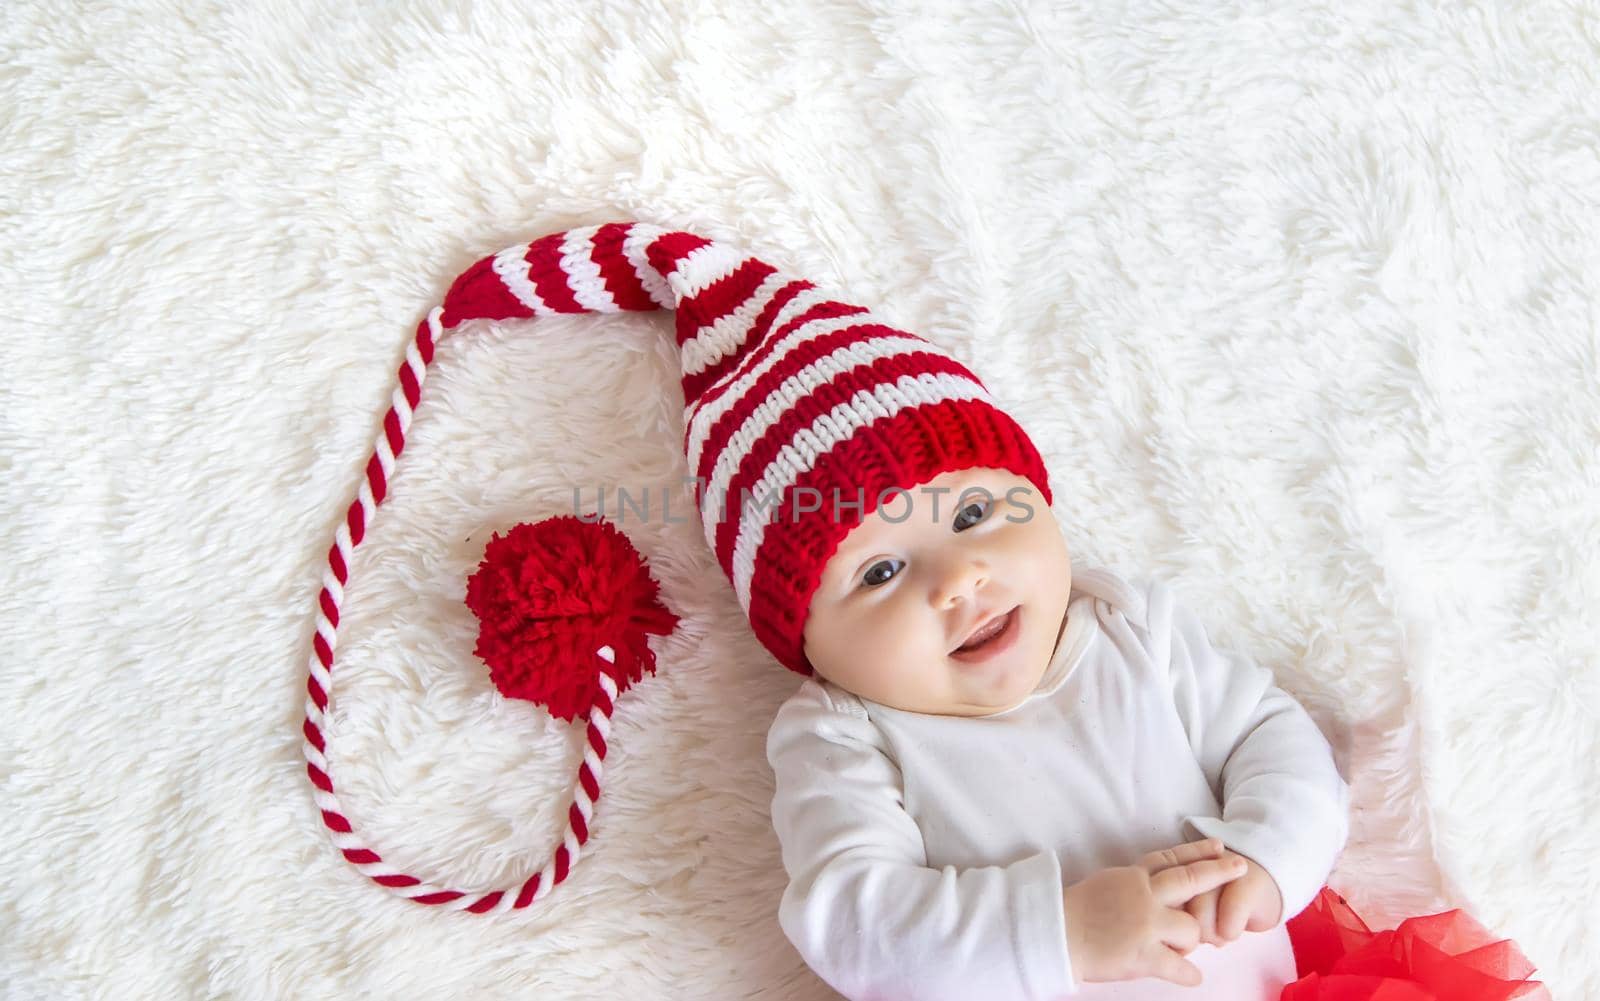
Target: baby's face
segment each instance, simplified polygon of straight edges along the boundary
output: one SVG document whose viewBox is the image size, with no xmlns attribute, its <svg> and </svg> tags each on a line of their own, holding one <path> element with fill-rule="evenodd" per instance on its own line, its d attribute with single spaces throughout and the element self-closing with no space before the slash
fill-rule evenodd
<svg viewBox="0 0 1600 1001">
<path fill-rule="evenodd" d="M 1071 587 L 1070 555 L 1062 531 L 1040 492 L 1025 479 L 1002 469 L 970 469 L 943 474 L 904 494 L 895 494 L 851 531 L 825 566 L 804 626 L 804 650 L 817 674 L 853 694 L 899 709 L 940 715 L 977 716 L 1009 709 L 1031 694 L 1049 663 L 1062 630 Z M 1009 616 L 1003 630 L 983 644 L 967 644 L 980 625 Z"/>
</svg>

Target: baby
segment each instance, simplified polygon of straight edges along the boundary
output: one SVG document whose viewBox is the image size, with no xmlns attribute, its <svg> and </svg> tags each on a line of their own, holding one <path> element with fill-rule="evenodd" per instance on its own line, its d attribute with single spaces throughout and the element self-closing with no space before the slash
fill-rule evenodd
<svg viewBox="0 0 1600 1001">
<path fill-rule="evenodd" d="M 1074 573 L 1057 519 L 1028 479 L 1000 468 L 947 471 L 900 495 L 855 526 L 825 564 L 804 625 L 804 650 L 815 675 L 782 705 L 770 730 L 767 755 L 777 777 L 772 812 L 790 881 L 779 908 L 782 929 L 817 974 L 850 998 L 1162 998 L 1275 999 L 1296 973 L 1284 922 L 1316 896 L 1346 838 L 1347 793 L 1322 734 L 1263 667 L 1213 649 L 1199 620 L 1160 583 L 1134 585 L 1102 570 Z"/>
<path fill-rule="evenodd" d="M 1262 667 L 1212 649 L 1201 622 L 1160 583 L 1133 583 L 1097 570 L 1073 574 L 1040 452 L 970 369 L 932 343 L 722 242 L 642 223 L 617 222 L 554 233 L 480 260 L 459 277 L 428 322 L 442 331 L 469 320 L 674 308 L 685 406 L 683 445 L 705 536 L 758 640 L 785 667 L 807 678 L 775 716 L 767 746 L 776 781 L 772 812 L 790 882 L 780 903 L 780 925 L 812 968 L 850 998 L 1273 998 L 1296 971 L 1283 922 L 1314 898 L 1345 839 L 1347 794 L 1322 734 Z M 432 350 L 419 327 L 420 360 Z"/>
</svg>

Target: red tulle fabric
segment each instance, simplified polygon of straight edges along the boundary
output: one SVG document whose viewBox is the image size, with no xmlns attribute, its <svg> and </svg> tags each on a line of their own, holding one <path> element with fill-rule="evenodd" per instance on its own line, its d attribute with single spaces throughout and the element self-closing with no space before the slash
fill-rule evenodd
<svg viewBox="0 0 1600 1001">
<path fill-rule="evenodd" d="M 1548 1001 L 1551 997 L 1540 982 L 1527 979 L 1535 968 L 1512 941 L 1497 938 L 1460 909 L 1407 919 L 1394 929 L 1373 933 L 1340 895 L 1325 887 L 1311 905 L 1287 923 L 1300 979 L 1284 988 L 1279 1001 Z"/>
</svg>

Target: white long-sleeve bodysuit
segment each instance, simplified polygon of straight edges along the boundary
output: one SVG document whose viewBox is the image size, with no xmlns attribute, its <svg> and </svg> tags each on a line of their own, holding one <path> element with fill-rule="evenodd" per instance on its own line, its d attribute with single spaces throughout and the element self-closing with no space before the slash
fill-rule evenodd
<svg viewBox="0 0 1600 1001">
<path fill-rule="evenodd" d="M 1115 983 L 1078 983 L 1068 953 L 1062 889 L 1104 867 L 1131 864 L 1146 852 L 1210 836 L 1261 865 L 1281 889 L 1285 918 L 1302 910 L 1321 888 L 1347 836 L 1348 793 L 1324 737 L 1297 701 L 1274 686 L 1270 672 L 1246 658 L 1213 649 L 1199 620 L 1161 582 L 1132 584 L 1106 570 L 1075 573 L 1065 629 L 1038 687 L 1023 704 L 990 716 L 962 718 L 902 711 L 859 698 L 821 679 L 809 679 L 779 708 L 766 745 L 776 782 L 772 813 L 789 882 L 780 902 L 779 923 L 810 968 L 853 1001 L 1005 1001 L 1009 999 L 1274 1000 L 1296 973 L 1285 925 L 1217 947 L 1202 945 L 1188 956 L 1206 978 L 1201 988 L 1185 988 L 1153 978 Z"/>
</svg>

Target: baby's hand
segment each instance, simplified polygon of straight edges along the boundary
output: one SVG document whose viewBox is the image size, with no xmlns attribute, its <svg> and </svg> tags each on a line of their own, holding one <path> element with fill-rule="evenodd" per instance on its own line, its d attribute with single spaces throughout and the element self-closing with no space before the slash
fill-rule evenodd
<svg viewBox="0 0 1600 1001">
<path fill-rule="evenodd" d="M 1246 930 L 1254 932 L 1269 930 L 1277 925 L 1282 916 L 1282 898 L 1276 883 L 1258 863 L 1225 849 L 1222 857 L 1244 859 L 1248 868 L 1244 875 L 1220 887 L 1199 895 L 1190 900 L 1184 909 L 1199 922 L 1201 942 L 1219 946 L 1235 940 Z"/>
<path fill-rule="evenodd" d="M 1243 857 L 1227 853 L 1219 840 L 1211 839 L 1150 853 L 1136 865 L 1103 869 L 1066 888 L 1063 895 L 1069 953 L 1076 977 L 1080 982 L 1100 982 L 1154 976 L 1185 986 L 1197 986 L 1203 981 L 1199 969 L 1182 958 L 1199 944 L 1199 922 L 1181 908 L 1193 898 L 1241 877 L 1247 869 Z"/>
</svg>

